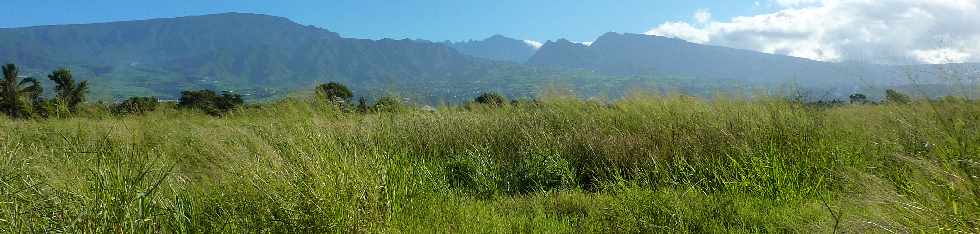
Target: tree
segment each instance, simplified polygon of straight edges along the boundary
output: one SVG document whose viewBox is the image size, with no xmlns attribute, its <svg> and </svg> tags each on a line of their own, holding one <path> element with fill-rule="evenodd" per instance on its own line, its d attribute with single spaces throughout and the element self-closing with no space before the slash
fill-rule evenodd
<svg viewBox="0 0 980 234">
<path fill-rule="evenodd" d="M 47 77 L 56 83 L 55 90 L 57 103 L 67 108 L 68 111 L 72 113 L 76 111 L 78 104 L 84 102 L 86 93 L 88 92 L 88 88 L 87 81 L 83 81 L 76 83 L 72 75 L 70 70 L 62 68 L 54 71 Z"/>
<path fill-rule="evenodd" d="M 3 79 L 0 83 L 0 111 L 7 115 L 15 118 L 28 117 L 32 112 L 32 107 L 40 105 L 43 101 L 42 97 L 43 89 L 39 81 L 33 78 L 26 78 L 18 82 L 19 76 L 19 71 L 15 64 L 7 64 L 2 67 L 3 75 Z"/>
<path fill-rule="evenodd" d="M 911 98 L 907 95 L 892 89 L 888 89 L 887 91 L 886 89 L 886 102 L 890 103 L 901 104 L 906 104 L 911 103 Z"/>
<path fill-rule="evenodd" d="M 339 103 L 350 103 L 353 96 L 352 92 L 345 86 L 341 84 L 334 82 L 329 83 L 320 85 L 316 88 L 317 94 L 321 96 L 327 100 L 327 101 Z"/>
<path fill-rule="evenodd" d="M 491 92 L 487 93 L 484 93 L 479 96 L 475 99 L 475 102 L 486 105 L 501 106 L 505 103 L 506 103 L 506 99 L 501 95 L 497 93 Z"/>
<path fill-rule="evenodd" d="M 183 91 L 179 100 L 178 105 L 179 108 L 190 109 L 196 109 L 204 112 L 210 115 L 219 116 L 232 110 L 245 103 L 240 95 L 225 91 L 220 95 L 211 90 L 199 90 L 197 91 Z"/>
<path fill-rule="evenodd" d="M 158 105 L 158 99 L 155 97 L 132 97 L 120 103 L 113 106 L 113 112 L 117 114 L 123 114 L 121 115 L 132 114 L 141 114 L 154 111 Z"/>
<path fill-rule="evenodd" d="M 859 93 L 856 93 L 849 96 L 850 100 L 850 103 L 855 104 L 864 104 L 868 103 L 867 96 L 863 94 Z"/>
</svg>

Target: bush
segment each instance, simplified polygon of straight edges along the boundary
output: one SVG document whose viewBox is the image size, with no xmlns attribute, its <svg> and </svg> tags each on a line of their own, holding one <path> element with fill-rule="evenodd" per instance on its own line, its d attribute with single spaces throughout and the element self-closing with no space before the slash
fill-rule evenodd
<svg viewBox="0 0 980 234">
<path fill-rule="evenodd" d="M 158 105 L 158 99 L 155 97 L 132 97 L 118 104 L 114 105 L 112 109 L 113 113 L 122 115 L 135 114 L 143 114 L 143 113 L 155 111 Z"/>
<path fill-rule="evenodd" d="M 370 107 L 368 106 L 367 101 L 365 97 L 360 97 L 358 101 L 357 110 L 357 111 L 361 113 L 365 113 L 370 111 Z"/>
<path fill-rule="evenodd" d="M 178 108 L 189 109 L 196 109 L 213 116 L 220 116 L 244 104 L 244 102 L 240 95 L 224 91 L 220 96 L 211 90 L 201 90 L 197 91 L 183 91 L 178 104 Z"/>
<path fill-rule="evenodd" d="M 353 95 L 351 91 L 345 86 L 341 84 L 334 82 L 330 82 L 330 83 L 319 85 L 316 89 L 317 94 L 321 97 L 328 101 L 338 103 L 350 103 L 352 99 Z"/>
<path fill-rule="evenodd" d="M 489 93 L 484 93 L 475 99 L 475 102 L 486 105 L 501 106 L 505 103 L 506 103 L 506 99 L 501 95 L 497 93 L 491 92 Z"/>
<path fill-rule="evenodd" d="M 866 95 L 860 93 L 856 93 L 849 96 L 850 102 L 852 104 L 864 104 L 868 103 L 868 99 Z"/>
<path fill-rule="evenodd" d="M 396 97 L 388 96 L 384 96 L 379 99 L 375 104 L 372 109 L 375 111 L 384 112 L 388 112 L 399 111 L 404 109 L 404 105 L 400 99 Z"/>
</svg>

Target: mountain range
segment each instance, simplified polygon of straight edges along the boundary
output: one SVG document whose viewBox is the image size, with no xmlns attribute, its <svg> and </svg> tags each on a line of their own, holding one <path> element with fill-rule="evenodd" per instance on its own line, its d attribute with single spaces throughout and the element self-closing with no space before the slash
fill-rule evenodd
<svg viewBox="0 0 980 234">
<path fill-rule="evenodd" d="M 500 35 L 495 35 L 483 40 L 473 40 L 461 42 L 443 42 L 447 45 L 462 53 L 476 57 L 487 59 L 503 61 L 508 61 L 518 63 L 524 63 L 537 52 L 537 48 L 533 45 L 525 41 L 511 38 Z"/>
<path fill-rule="evenodd" d="M 285 18 L 258 14 L 228 13 L 211 15 L 91 24 L 45 26 L 0 29 L 0 62 L 16 63 L 30 75 L 39 77 L 56 68 L 69 67 L 79 78 L 90 80 L 96 99 L 118 99 L 138 95 L 150 95 L 172 99 L 182 90 L 207 88 L 240 92 L 250 99 L 263 99 L 279 97 L 329 81 L 340 81 L 365 94 L 396 93 L 429 102 L 464 100 L 483 91 L 497 91 L 513 96 L 533 96 L 545 86 L 567 86 L 582 95 L 620 95 L 628 89 L 677 89 L 696 93 L 704 90 L 751 86 L 773 86 L 791 83 L 806 87 L 833 88 L 847 92 L 871 85 L 901 85 L 902 71 L 912 68 L 926 70 L 931 66 L 889 66 L 866 64 L 827 63 L 792 57 L 690 43 L 681 40 L 645 35 L 609 33 L 600 37 L 590 46 L 564 40 L 550 41 L 538 49 L 524 41 L 497 35 L 481 41 L 451 42 L 382 39 L 378 40 L 346 38 L 326 29 L 298 24 Z M 956 65 L 973 69 L 977 65 Z"/>
</svg>

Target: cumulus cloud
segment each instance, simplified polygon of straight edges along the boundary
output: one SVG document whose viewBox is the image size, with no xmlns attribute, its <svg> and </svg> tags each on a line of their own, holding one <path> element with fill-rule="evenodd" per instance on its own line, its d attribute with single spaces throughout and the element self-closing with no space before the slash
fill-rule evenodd
<svg viewBox="0 0 980 234">
<path fill-rule="evenodd" d="M 887 64 L 980 62 L 980 9 L 976 0 L 770 0 L 778 9 L 772 13 L 737 17 L 724 21 L 710 20 L 710 13 L 703 9 L 695 13 L 694 20 L 696 24 L 680 21 L 668 22 L 650 30 L 646 34 L 679 38 L 693 42 L 755 50 L 768 53 L 781 54 L 824 61 L 860 61 Z M 707 13 L 708 17 L 701 17 L 703 13 Z"/>
<path fill-rule="evenodd" d="M 530 40 L 524 40 L 523 42 L 528 45 L 535 49 L 540 49 L 543 45 L 543 43 L 538 41 Z"/>
</svg>

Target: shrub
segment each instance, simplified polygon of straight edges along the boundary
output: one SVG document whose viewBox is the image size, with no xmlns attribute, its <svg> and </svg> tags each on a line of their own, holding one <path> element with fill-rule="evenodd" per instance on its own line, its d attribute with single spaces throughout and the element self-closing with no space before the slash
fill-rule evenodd
<svg viewBox="0 0 980 234">
<path fill-rule="evenodd" d="M 370 107 L 368 106 L 367 101 L 365 97 L 360 97 L 358 101 L 357 110 L 358 112 L 365 113 L 370 111 Z"/>
<path fill-rule="evenodd" d="M 211 90 L 201 90 L 197 91 L 183 91 L 178 104 L 178 108 L 191 109 L 196 109 L 213 116 L 219 116 L 244 104 L 244 102 L 240 95 L 225 91 L 220 96 Z"/>
<path fill-rule="evenodd" d="M 384 112 L 389 112 L 398 111 L 404 109 L 404 106 L 402 102 L 399 98 L 390 96 L 384 96 L 379 99 L 375 104 L 372 109 L 375 111 Z"/>
<path fill-rule="evenodd" d="M 317 94 L 328 101 L 338 103 L 350 103 L 353 96 L 352 92 L 345 86 L 341 84 L 334 82 L 330 82 L 330 83 L 319 85 L 316 89 Z"/>
<path fill-rule="evenodd" d="M 849 96 L 850 102 L 852 104 L 864 104 L 868 103 L 868 100 L 866 95 L 860 93 L 856 93 Z"/>
<path fill-rule="evenodd" d="M 489 93 L 484 93 L 479 96 L 475 99 L 475 102 L 486 105 L 501 106 L 505 103 L 506 103 L 506 99 L 501 95 L 497 93 L 491 92 Z"/>
<path fill-rule="evenodd" d="M 114 105 L 112 109 L 114 113 L 123 115 L 132 114 L 141 114 L 154 111 L 158 105 L 158 99 L 155 97 L 132 97 L 118 104 Z"/>
</svg>

